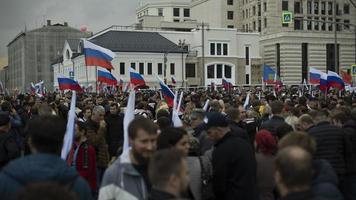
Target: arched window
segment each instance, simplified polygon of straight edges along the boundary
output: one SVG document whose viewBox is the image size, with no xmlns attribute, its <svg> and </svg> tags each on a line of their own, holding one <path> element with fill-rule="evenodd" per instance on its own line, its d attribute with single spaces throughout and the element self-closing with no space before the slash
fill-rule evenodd
<svg viewBox="0 0 356 200">
<path fill-rule="evenodd" d="M 70 53 L 68 49 L 66 52 L 66 59 L 69 60 L 70 58 Z"/>
</svg>

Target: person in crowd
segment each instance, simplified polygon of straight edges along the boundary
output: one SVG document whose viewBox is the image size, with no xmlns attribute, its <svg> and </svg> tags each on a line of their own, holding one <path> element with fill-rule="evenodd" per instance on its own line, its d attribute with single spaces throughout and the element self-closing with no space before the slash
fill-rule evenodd
<svg viewBox="0 0 356 200">
<path fill-rule="evenodd" d="M 14 199 L 19 192 L 29 184 L 36 182 L 55 182 L 59 184 L 68 185 L 68 188 L 79 196 L 79 198 L 83 200 L 92 199 L 90 188 L 88 184 L 76 171 L 76 170 L 68 166 L 66 162 L 60 158 L 60 157 L 66 126 L 65 122 L 59 117 L 51 115 L 52 116 L 41 116 L 29 121 L 27 129 L 27 133 L 29 136 L 29 143 L 32 154 L 15 160 L 9 163 L 4 167 L 0 173 L 0 196 L 4 199 Z"/>
<path fill-rule="evenodd" d="M 315 140 L 311 136 L 304 132 L 292 132 L 284 137 L 279 143 L 277 148 L 281 149 L 292 146 L 297 146 L 301 148 L 310 153 L 313 159 L 313 167 L 312 165 L 313 173 L 311 189 L 314 195 L 328 199 L 341 200 L 344 198 L 338 188 L 339 183 L 338 178 L 334 170 L 328 161 L 320 159 L 313 158 L 315 154 L 316 150 L 316 145 L 317 147 Z"/>
<path fill-rule="evenodd" d="M 245 126 L 246 124 L 240 120 L 240 114 L 239 109 L 235 108 L 230 108 L 228 109 L 227 109 L 226 113 L 229 120 L 229 125 L 231 129 L 237 136 L 251 144 L 253 143 L 247 132 L 243 129 L 241 128 L 245 128 Z"/>
<path fill-rule="evenodd" d="M 91 108 L 89 106 L 85 106 L 82 111 L 82 117 L 79 118 L 80 121 L 85 122 L 86 122 L 91 118 L 92 112 Z"/>
<path fill-rule="evenodd" d="M 308 132 L 309 129 L 314 126 L 314 122 L 312 118 L 309 114 L 304 114 L 299 117 L 298 122 L 296 126 L 297 130 L 299 131 L 303 131 Z"/>
<path fill-rule="evenodd" d="M 238 198 L 251 200 L 258 199 L 258 195 L 256 181 L 256 162 L 254 158 L 253 150 L 250 144 L 236 136 L 231 130 L 227 118 L 222 113 L 214 112 L 207 115 L 205 122 L 207 129 L 208 137 L 214 142 L 214 150 L 212 155 L 213 177 L 213 190 L 216 197 L 223 200 L 236 199 Z"/>
<path fill-rule="evenodd" d="M 152 158 L 149 164 L 149 177 L 152 183 L 152 189 L 148 198 L 148 200 L 168 200 L 181 199 L 183 192 L 187 189 L 189 182 L 189 175 L 187 161 L 185 160 L 185 156 L 183 152 L 178 150 L 172 149 L 167 149 L 156 152 Z"/>
<path fill-rule="evenodd" d="M 95 106 L 92 111 L 91 119 L 86 122 L 88 143 L 94 147 L 96 151 L 97 175 L 97 184 L 100 185 L 101 180 L 105 170 L 107 168 L 109 161 L 109 157 L 108 146 L 106 142 L 107 131 L 105 119 L 104 121 L 105 111 L 105 110 L 103 106 Z"/>
<path fill-rule="evenodd" d="M 205 114 L 206 112 L 202 109 L 194 109 L 191 114 L 190 119 L 190 123 L 191 129 L 192 127 L 194 131 L 192 135 L 196 138 L 198 139 L 200 147 L 200 154 L 204 154 L 207 150 L 211 149 L 212 145 L 213 145 L 211 141 L 208 138 L 207 133 L 204 122 Z"/>
<path fill-rule="evenodd" d="M 274 174 L 275 170 L 274 165 L 275 154 L 277 150 L 277 142 L 275 137 L 267 130 L 261 130 L 257 132 L 255 140 L 256 156 L 257 168 L 257 184 L 259 196 L 259 200 L 274 200 L 275 198 L 274 190 L 275 188 Z"/>
<path fill-rule="evenodd" d="M 18 145 L 15 138 L 11 133 L 10 131 L 11 127 L 10 117 L 8 113 L 6 112 L 0 111 L 0 169 L 4 167 L 8 162 L 21 156 L 21 149 Z"/>
<path fill-rule="evenodd" d="M 67 158 L 68 165 L 76 169 L 81 176 L 89 183 L 90 187 L 94 194 L 97 189 L 96 178 L 97 180 L 96 173 L 96 155 L 94 147 L 88 144 L 87 136 L 87 129 L 84 122 L 77 121 L 75 127 L 75 133 L 74 142 L 72 147 Z"/>
<path fill-rule="evenodd" d="M 261 128 L 261 129 L 265 129 L 269 130 L 272 134 L 276 134 L 278 128 L 284 124 L 286 124 L 286 123 L 283 117 L 281 116 L 283 111 L 284 105 L 281 101 L 274 101 L 270 104 L 272 115 L 269 120 L 266 121 L 262 123 Z"/>
<path fill-rule="evenodd" d="M 157 131 L 157 127 L 153 122 L 153 121 L 139 116 L 132 121 L 128 127 L 129 143 L 131 148 L 127 150 L 124 149 L 123 153 L 105 172 L 99 193 L 99 200 L 124 199 L 135 199 L 144 200 L 148 198 L 148 194 L 151 189 L 151 184 L 148 177 L 148 173 L 147 169 L 149 160 L 155 151 L 156 149 Z"/>
<path fill-rule="evenodd" d="M 165 129 L 171 127 L 172 123 L 170 118 L 162 116 L 163 117 L 158 118 L 156 124 L 158 125 L 159 129 L 160 133 L 161 132 Z"/>
<path fill-rule="evenodd" d="M 122 150 L 123 142 L 123 117 L 124 116 L 119 113 L 119 107 L 117 103 L 112 103 L 110 106 L 110 112 L 106 118 L 105 119 L 107 129 L 106 140 L 108 146 L 110 158 L 117 157 Z"/>
<path fill-rule="evenodd" d="M 62 184 L 63 185 L 56 183 L 48 182 L 46 183 L 36 183 L 30 184 L 23 189 L 17 196 L 16 200 L 50 200 L 48 199 L 55 200 L 78 200 L 78 196 L 73 192 L 68 190 L 67 186 Z"/>
</svg>

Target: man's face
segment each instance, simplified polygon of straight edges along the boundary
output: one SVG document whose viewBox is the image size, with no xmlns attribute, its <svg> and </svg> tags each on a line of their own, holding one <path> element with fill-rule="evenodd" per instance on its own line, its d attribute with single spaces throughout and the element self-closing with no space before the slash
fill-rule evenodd
<svg viewBox="0 0 356 200">
<path fill-rule="evenodd" d="M 110 106 L 110 113 L 114 115 L 117 114 L 118 110 L 116 106 Z"/>
<path fill-rule="evenodd" d="M 247 115 L 245 109 L 244 110 L 243 106 L 239 106 L 239 109 L 238 107 L 240 114 L 240 119 L 243 120 L 247 118 Z"/>
<path fill-rule="evenodd" d="M 132 151 L 133 155 L 138 162 L 142 164 L 143 163 L 147 163 L 150 157 L 152 156 L 156 149 L 157 134 L 150 134 L 145 131 L 146 130 L 140 129 L 137 132 L 136 136 L 134 139 L 130 139 L 130 144 L 132 148 Z"/>
<path fill-rule="evenodd" d="M 97 105 L 101 105 L 103 102 L 103 98 L 100 97 L 96 99 L 98 100 L 96 101 Z"/>
<path fill-rule="evenodd" d="M 217 143 L 220 139 L 219 134 L 220 131 L 218 127 L 211 127 L 213 128 L 209 128 L 207 131 L 208 137 L 213 143 Z"/>
<path fill-rule="evenodd" d="M 94 107 L 94 104 L 92 100 L 88 100 L 90 101 L 87 101 L 87 105 L 92 108 Z"/>
<path fill-rule="evenodd" d="M 92 114 L 91 109 L 86 109 L 84 113 L 84 117 L 87 119 L 89 119 L 90 118 Z"/>
</svg>

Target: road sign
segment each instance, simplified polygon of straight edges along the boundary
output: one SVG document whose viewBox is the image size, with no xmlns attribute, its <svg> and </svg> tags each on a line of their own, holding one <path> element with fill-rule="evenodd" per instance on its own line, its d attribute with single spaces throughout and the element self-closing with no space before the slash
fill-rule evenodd
<svg viewBox="0 0 356 200">
<path fill-rule="evenodd" d="M 356 77 L 356 64 L 352 65 L 351 66 L 351 72 L 352 76 Z"/>
<path fill-rule="evenodd" d="M 283 13 L 282 11 L 282 23 L 284 24 L 288 24 L 292 23 L 293 15 L 293 13 L 288 11 L 284 11 Z"/>
</svg>

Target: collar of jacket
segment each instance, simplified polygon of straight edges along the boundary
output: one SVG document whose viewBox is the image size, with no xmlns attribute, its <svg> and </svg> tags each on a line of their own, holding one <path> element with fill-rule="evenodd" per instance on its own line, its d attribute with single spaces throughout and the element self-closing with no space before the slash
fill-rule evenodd
<svg viewBox="0 0 356 200">
<path fill-rule="evenodd" d="M 141 174 L 137 171 L 133 165 L 133 164 L 130 157 L 130 153 L 131 149 L 130 150 L 124 151 L 120 157 L 119 159 L 119 163 L 122 167 L 122 172 L 126 174 L 128 174 L 134 176 L 141 176 Z"/>
</svg>

